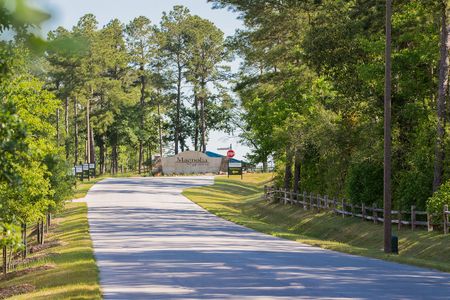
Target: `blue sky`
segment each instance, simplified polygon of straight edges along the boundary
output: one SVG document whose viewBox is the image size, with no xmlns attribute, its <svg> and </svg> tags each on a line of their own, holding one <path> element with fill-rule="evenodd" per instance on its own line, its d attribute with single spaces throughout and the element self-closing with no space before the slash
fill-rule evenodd
<svg viewBox="0 0 450 300">
<path fill-rule="evenodd" d="M 143 15 L 147 17 L 154 23 L 159 23 L 163 11 L 170 11 L 174 5 L 182 5 L 188 7 L 192 14 L 198 15 L 213 22 L 227 35 L 232 35 L 236 29 L 242 27 L 242 22 L 238 20 L 236 14 L 225 9 L 213 10 L 212 5 L 204 0 L 95 0 L 30 0 L 30 3 L 43 8 L 52 13 L 52 19 L 43 25 L 43 31 L 53 30 L 60 25 L 69 29 L 76 24 L 79 18 L 87 13 L 92 13 L 96 16 L 100 26 L 107 24 L 111 19 L 116 18 L 125 23 L 138 16 Z M 236 158 L 242 158 L 249 150 L 246 146 L 238 144 L 238 137 L 233 137 L 221 132 L 214 132 L 210 135 L 210 139 L 207 150 L 214 151 L 219 147 L 223 147 L 232 143 L 233 147 L 236 151 Z"/>
</svg>

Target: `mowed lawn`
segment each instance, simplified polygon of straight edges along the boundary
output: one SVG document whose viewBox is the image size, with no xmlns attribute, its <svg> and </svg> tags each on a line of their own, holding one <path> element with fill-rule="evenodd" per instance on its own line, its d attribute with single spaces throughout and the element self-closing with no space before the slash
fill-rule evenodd
<svg viewBox="0 0 450 300">
<path fill-rule="evenodd" d="M 187 189 L 182 193 L 187 197 L 209 211 L 225 219 L 268 234 L 342 252 L 411 264 L 450 272 L 450 237 L 436 232 L 428 232 L 422 229 L 414 231 L 404 227 L 399 233 L 395 229 L 393 233 L 399 236 L 399 255 L 387 255 L 383 253 L 383 227 L 381 223 L 377 225 L 357 218 L 337 216 L 331 212 L 324 212 L 318 213 L 304 210 L 297 206 L 285 205 L 274 203 L 270 204 L 262 199 L 263 186 L 271 180 L 273 174 L 245 174 L 242 182 L 239 176 L 233 176 L 229 179 L 225 176 L 216 176 L 214 185 Z"/>
<path fill-rule="evenodd" d="M 101 299 L 101 295 L 99 283 L 98 271 L 93 253 L 92 243 L 90 238 L 87 217 L 87 207 L 85 203 L 67 203 L 65 210 L 54 219 L 56 226 L 53 230 L 47 237 L 47 242 L 52 243 L 59 240 L 59 245 L 40 251 L 29 256 L 34 257 L 38 256 L 42 258 L 26 266 L 33 268 L 45 266 L 51 269 L 37 271 L 33 272 L 7 280 L 0 280 L 0 288 L 25 284 L 31 284 L 37 289 L 33 292 L 16 296 L 9 299 Z"/>
</svg>

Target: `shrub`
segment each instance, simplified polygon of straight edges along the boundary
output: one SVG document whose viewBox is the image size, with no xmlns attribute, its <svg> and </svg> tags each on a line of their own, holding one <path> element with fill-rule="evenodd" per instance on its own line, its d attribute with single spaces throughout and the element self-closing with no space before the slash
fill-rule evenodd
<svg viewBox="0 0 450 300">
<path fill-rule="evenodd" d="M 443 222 L 443 213 L 444 205 L 448 205 L 450 208 L 450 180 L 441 185 L 441 187 L 427 200 L 427 211 L 433 215 L 433 222 Z"/>
<path fill-rule="evenodd" d="M 357 204 L 363 203 L 369 205 L 375 203 L 380 206 L 382 204 L 383 194 L 383 166 L 377 163 L 368 160 L 362 162 L 356 163 L 351 166 L 349 172 L 347 179 L 347 192 L 352 203 Z"/>
</svg>

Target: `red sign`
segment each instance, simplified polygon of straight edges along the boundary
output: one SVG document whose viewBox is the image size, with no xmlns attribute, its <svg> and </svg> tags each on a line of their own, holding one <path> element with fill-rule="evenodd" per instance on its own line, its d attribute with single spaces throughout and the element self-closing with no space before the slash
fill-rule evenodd
<svg viewBox="0 0 450 300">
<path fill-rule="evenodd" d="M 234 157 L 235 155 L 235 151 L 231 149 L 227 151 L 227 157 L 230 158 Z"/>
</svg>

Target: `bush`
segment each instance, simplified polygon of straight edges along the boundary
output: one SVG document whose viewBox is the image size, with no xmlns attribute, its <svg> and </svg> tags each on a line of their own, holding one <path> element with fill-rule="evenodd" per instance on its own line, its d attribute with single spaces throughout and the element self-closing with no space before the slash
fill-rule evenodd
<svg viewBox="0 0 450 300">
<path fill-rule="evenodd" d="M 368 160 L 362 162 L 353 164 L 350 168 L 347 180 L 347 192 L 352 203 L 357 204 L 363 203 L 369 205 L 375 203 L 380 206 L 382 205 L 383 195 L 383 166 L 377 163 Z"/>
<path fill-rule="evenodd" d="M 443 222 L 443 213 L 444 205 L 448 205 L 450 208 L 450 180 L 441 185 L 441 187 L 427 200 L 427 211 L 433 215 L 433 222 Z"/>
</svg>

